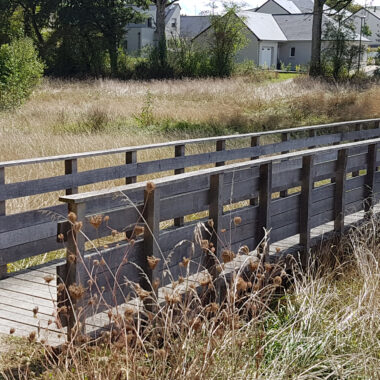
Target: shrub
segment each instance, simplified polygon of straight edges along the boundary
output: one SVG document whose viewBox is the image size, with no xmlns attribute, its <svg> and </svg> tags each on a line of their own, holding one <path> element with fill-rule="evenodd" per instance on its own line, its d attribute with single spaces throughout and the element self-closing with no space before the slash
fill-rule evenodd
<svg viewBox="0 0 380 380">
<path fill-rule="evenodd" d="M 11 108 L 20 105 L 31 93 L 42 77 L 44 67 L 43 63 L 39 60 L 37 52 L 31 39 L 23 38 L 4 45 L 0 47 L 0 109 Z"/>
</svg>

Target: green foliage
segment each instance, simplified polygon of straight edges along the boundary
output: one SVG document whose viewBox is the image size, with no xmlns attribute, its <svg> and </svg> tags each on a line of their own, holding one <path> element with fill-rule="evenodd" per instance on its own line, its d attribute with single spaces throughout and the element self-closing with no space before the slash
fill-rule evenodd
<svg viewBox="0 0 380 380">
<path fill-rule="evenodd" d="M 245 33 L 246 27 L 242 19 L 238 17 L 239 7 L 235 6 L 224 5 L 225 9 L 225 13 L 223 16 L 219 15 L 210 16 L 211 20 L 211 26 L 209 34 L 210 46 L 209 51 L 212 74 L 221 77 L 226 77 L 231 75 L 234 69 L 235 63 L 235 58 L 238 51 L 245 47 L 248 41 Z"/>
<path fill-rule="evenodd" d="M 0 109 L 11 108 L 20 105 L 31 93 L 42 77 L 44 67 L 38 56 L 37 52 L 31 39 L 23 38 L 12 42 L 9 44 L 5 44 L 0 47 Z"/>
<path fill-rule="evenodd" d="M 153 125 L 155 121 L 154 115 L 153 110 L 154 112 L 153 96 L 149 90 L 148 92 L 141 110 L 139 114 L 134 115 L 134 117 L 136 121 L 140 127 L 148 127 Z"/>
</svg>

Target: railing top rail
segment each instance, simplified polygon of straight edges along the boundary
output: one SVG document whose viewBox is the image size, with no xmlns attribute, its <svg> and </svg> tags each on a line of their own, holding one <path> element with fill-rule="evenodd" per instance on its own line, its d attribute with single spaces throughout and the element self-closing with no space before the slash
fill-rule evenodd
<svg viewBox="0 0 380 380">
<path fill-rule="evenodd" d="M 130 152 L 135 151 L 147 150 L 170 147 L 178 145 L 185 145 L 212 142 L 220 140 L 231 140 L 252 137 L 257 137 L 287 133 L 301 132 L 313 130 L 317 130 L 327 128 L 333 128 L 353 125 L 361 123 L 380 122 L 380 118 L 370 119 L 348 121 L 310 126 L 298 127 L 283 129 L 260 132 L 211 137 L 207 138 L 201 138 L 185 140 L 180 140 L 153 144 L 118 148 L 114 149 L 94 151 L 62 155 L 34 158 L 0 162 L 0 168 L 12 167 L 17 166 L 36 164 L 85 158 Z"/>
<path fill-rule="evenodd" d="M 204 175 L 211 175 L 233 171 L 282 160 L 299 158 L 325 152 L 331 152 L 338 151 L 342 149 L 347 149 L 374 144 L 380 144 L 380 138 L 376 138 L 358 142 L 353 142 L 334 146 L 330 146 L 304 150 L 296 152 L 283 154 L 275 156 L 261 158 L 253 160 L 213 168 L 203 169 L 196 171 L 154 179 L 153 183 L 157 186 L 177 183 L 184 179 L 189 179 L 193 177 L 198 177 Z M 102 190 L 83 193 L 67 196 L 63 196 L 59 198 L 60 201 L 68 203 L 73 203 L 77 204 L 116 194 L 128 190 L 136 190 L 145 188 L 148 182 L 153 182 L 151 181 L 144 181 L 133 184 L 125 185 Z"/>
</svg>

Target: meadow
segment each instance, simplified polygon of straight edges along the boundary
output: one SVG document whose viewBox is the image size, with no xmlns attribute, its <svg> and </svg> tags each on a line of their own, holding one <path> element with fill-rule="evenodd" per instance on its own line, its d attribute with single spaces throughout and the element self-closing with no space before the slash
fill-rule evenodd
<svg viewBox="0 0 380 380">
<path fill-rule="evenodd" d="M 316 252 L 309 271 L 282 272 L 254 291 L 237 277 L 231 287 L 231 297 L 221 306 L 194 297 L 193 304 L 172 299 L 142 331 L 133 325 L 127 312 L 124 321 L 129 327 L 120 339 L 106 334 L 92 346 L 65 344 L 59 352 L 31 338 L 24 340 L 10 336 L 3 339 L 9 350 L 0 357 L 0 374 L 7 379 L 231 379 L 374 379 L 380 377 L 380 291 L 379 222 L 375 217 L 361 228 L 353 230 L 341 243 L 324 246 Z M 321 82 L 304 76 L 279 78 L 258 82 L 252 78 L 243 76 L 226 79 L 138 82 L 124 82 L 112 80 L 82 81 L 62 81 L 46 79 L 27 102 L 18 109 L 0 114 L 0 161 L 146 144 L 177 139 L 266 130 L 339 121 L 380 117 L 380 85 L 362 87 Z M 6 181 L 14 182 L 57 174 L 61 168 L 47 164 L 7 171 Z M 57 203 L 58 193 L 9 201 L 6 212 L 13 213 Z M 114 165 L 121 158 L 107 157 L 84 160 L 80 169 Z M 138 159 L 147 160 L 173 153 L 163 150 L 154 157 L 149 152 Z M 274 267 L 256 267 L 256 273 L 274 273 Z M 100 186 L 107 187 L 121 183 L 114 181 Z M 93 190 L 97 185 L 83 190 Z"/>
</svg>

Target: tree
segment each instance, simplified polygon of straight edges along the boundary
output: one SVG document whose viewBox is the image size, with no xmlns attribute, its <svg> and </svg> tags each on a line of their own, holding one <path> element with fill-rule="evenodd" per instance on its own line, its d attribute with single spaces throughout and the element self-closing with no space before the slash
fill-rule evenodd
<svg viewBox="0 0 380 380">
<path fill-rule="evenodd" d="M 237 15 L 239 11 L 239 7 L 225 5 L 225 13 L 223 16 L 219 15 L 210 16 L 211 21 L 210 34 L 210 59 L 214 75 L 223 77 L 231 75 L 235 63 L 235 59 L 237 52 L 247 45 L 247 38 L 245 32 L 246 28 L 243 17 Z"/>
<path fill-rule="evenodd" d="M 156 27 L 158 39 L 158 58 L 159 62 L 158 63 L 161 67 L 165 67 L 167 64 L 167 52 L 166 29 L 166 25 L 165 21 L 166 17 L 166 8 L 167 8 L 180 0 L 151 0 L 156 6 Z"/>
<path fill-rule="evenodd" d="M 126 32 L 126 24 L 141 22 L 145 17 L 141 11 L 134 8 L 132 5 L 144 9 L 148 8 L 149 0 L 66 0 L 61 6 L 58 15 L 60 26 L 64 29 L 69 29 L 80 30 L 84 38 L 88 35 L 96 36 L 102 38 L 109 55 L 112 76 L 117 76 L 118 72 L 118 51 L 121 42 Z"/>
<path fill-rule="evenodd" d="M 322 75 L 321 55 L 322 37 L 322 26 L 324 10 L 324 7 L 328 2 L 330 9 L 329 13 L 333 15 L 341 11 L 351 4 L 352 0 L 314 0 L 313 16 L 312 33 L 312 46 L 310 66 L 310 75 L 316 77 Z"/>
</svg>

